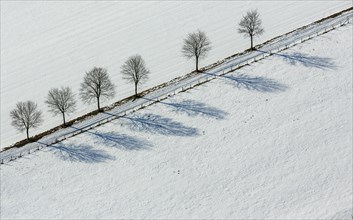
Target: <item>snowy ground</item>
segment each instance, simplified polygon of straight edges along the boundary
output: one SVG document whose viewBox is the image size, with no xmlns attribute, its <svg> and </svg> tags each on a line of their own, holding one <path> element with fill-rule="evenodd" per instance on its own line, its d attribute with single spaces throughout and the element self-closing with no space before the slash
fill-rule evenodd
<svg viewBox="0 0 353 220">
<path fill-rule="evenodd" d="M 181 88 L 188 88 L 192 85 L 199 84 L 200 81 L 207 81 L 207 78 L 214 78 L 215 76 L 221 76 L 235 68 L 252 62 L 256 59 L 264 58 L 264 55 L 269 56 L 269 53 L 277 53 L 285 48 L 291 47 L 308 39 L 320 35 L 333 28 L 337 28 L 347 23 L 349 18 L 351 20 L 353 15 L 351 10 L 333 18 L 325 20 L 319 23 L 312 24 L 303 28 L 298 29 L 290 33 L 278 37 L 255 51 L 249 52 L 242 55 L 223 60 L 224 62 L 221 63 L 203 73 L 184 78 L 152 92 L 144 95 L 143 99 L 138 99 L 133 101 L 129 101 L 110 110 L 93 116 L 79 123 L 75 123 L 74 126 L 59 130 L 42 138 L 37 142 L 30 143 L 20 148 L 12 148 L 6 151 L 0 152 L 0 158 L 2 163 L 11 160 L 29 152 L 48 145 L 59 142 L 66 139 L 74 134 L 87 130 L 110 118 L 113 119 L 117 116 L 125 115 L 126 111 L 130 112 L 135 110 L 141 108 L 141 104 L 145 106 L 153 100 L 155 101 L 167 96 L 184 90 Z M 320 67 L 326 67 L 330 65 L 330 63 L 319 62 Z M 295 58 L 304 61 L 309 58 L 300 56 Z"/>
<path fill-rule="evenodd" d="M 220 218 L 315 219 L 342 218 L 351 219 L 352 211 L 352 24 L 345 26 L 239 70 L 231 74 L 170 98 L 160 103 L 90 131 L 52 147 L 1 166 L 1 218 L 204 218 Z"/>
<path fill-rule="evenodd" d="M 266 33 L 254 42 L 259 43 L 334 13 L 352 6 L 352 1 L 237 1 L 199 2 L 195 1 L 181 2 L 119 2 L 115 1 L 109 2 L 80 1 L 64 2 L 57 1 L 23 2 L 1 1 L 1 140 L 1 149 L 21 139 L 25 136 L 17 132 L 10 124 L 9 112 L 15 106 L 16 102 L 30 99 L 37 102 L 44 113 L 45 122 L 41 128 L 30 133 L 34 134 L 61 124 L 61 117 L 53 118 L 46 110 L 44 99 L 49 89 L 65 85 L 70 86 L 77 92 L 84 73 L 94 66 L 106 67 L 117 87 L 117 95 L 115 101 L 133 94 L 133 88 L 121 79 L 119 68 L 128 56 L 139 52 L 144 58 L 151 71 L 150 80 L 141 89 L 145 89 L 189 72 L 194 68 L 193 62 L 184 60 L 180 52 L 182 41 L 186 34 L 199 28 L 207 33 L 213 44 L 213 51 L 201 64 L 208 64 L 245 49 L 249 46 L 249 42 L 236 32 L 236 25 L 245 11 L 252 8 L 259 8 Z M 95 105 L 86 106 L 79 102 L 77 112 L 68 118 L 74 118 L 95 109 Z M 114 101 L 108 101 L 102 104 L 108 104 Z"/>
</svg>

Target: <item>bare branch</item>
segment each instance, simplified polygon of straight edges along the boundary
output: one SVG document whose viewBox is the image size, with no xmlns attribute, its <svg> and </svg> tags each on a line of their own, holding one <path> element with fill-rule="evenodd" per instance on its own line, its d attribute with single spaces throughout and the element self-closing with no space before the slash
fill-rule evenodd
<svg viewBox="0 0 353 220">
<path fill-rule="evenodd" d="M 49 111 L 53 113 L 54 115 L 61 114 L 63 115 L 64 125 L 65 123 L 65 114 L 74 112 L 75 111 L 76 103 L 73 92 L 72 91 L 69 87 L 63 87 L 60 89 L 56 88 L 52 88 L 48 93 L 47 99 L 46 99 L 45 103 L 48 105 Z"/>
<path fill-rule="evenodd" d="M 195 57 L 196 63 L 196 71 L 198 71 L 198 62 L 199 58 L 204 58 L 211 49 L 211 43 L 204 32 L 203 32 L 199 30 L 198 31 L 193 33 L 189 33 L 186 39 L 184 39 L 184 44 L 182 48 L 182 52 L 185 57 L 189 59 Z"/>
<path fill-rule="evenodd" d="M 148 75 L 150 72 L 146 67 L 145 63 L 143 59 L 140 55 L 135 55 L 130 57 L 129 57 L 122 66 L 121 68 L 121 72 L 123 75 L 123 79 L 124 79 L 130 82 L 133 82 L 135 86 L 135 96 L 137 96 L 137 86 L 142 83 L 146 80 L 148 79 Z"/>
<path fill-rule="evenodd" d="M 89 104 L 96 99 L 97 101 L 98 106 L 98 110 L 100 110 L 100 99 L 105 98 L 103 99 L 108 99 L 114 97 L 115 95 L 115 87 L 113 83 L 111 81 L 108 74 L 106 69 L 94 67 L 91 71 L 87 72 L 83 82 L 81 83 L 80 92 L 80 96 L 83 102 L 85 103 L 89 103 Z"/>
<path fill-rule="evenodd" d="M 244 34 L 244 36 L 249 37 L 250 37 L 251 41 L 251 48 L 253 48 L 253 37 L 255 37 L 263 34 L 264 30 L 262 27 L 262 22 L 259 16 L 259 14 L 257 10 L 249 10 L 243 17 L 239 23 L 238 33 Z"/>
<path fill-rule="evenodd" d="M 31 101 L 28 101 L 24 102 L 18 102 L 15 109 L 10 112 L 10 116 L 12 120 L 12 125 L 21 132 L 25 131 L 26 130 L 27 135 L 27 139 L 29 139 L 29 137 L 28 130 L 31 128 L 35 128 L 39 126 L 42 122 L 43 121 L 42 116 L 42 112 L 39 110 L 37 110 L 37 104 Z"/>
</svg>

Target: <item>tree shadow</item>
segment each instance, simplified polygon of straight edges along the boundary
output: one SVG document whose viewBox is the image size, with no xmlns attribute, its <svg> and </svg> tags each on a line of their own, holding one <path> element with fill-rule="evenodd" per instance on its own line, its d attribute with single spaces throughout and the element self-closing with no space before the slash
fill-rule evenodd
<svg viewBox="0 0 353 220">
<path fill-rule="evenodd" d="M 244 74 L 240 74 L 236 76 L 230 75 L 221 75 L 217 77 L 225 78 L 227 83 L 232 85 L 239 89 L 244 89 L 261 92 L 281 92 L 285 91 L 288 87 L 285 85 L 275 80 L 268 78 L 260 76 L 256 76 L 254 77 Z M 203 73 L 205 74 L 212 75 L 216 76 L 215 74 L 207 73 Z"/>
<path fill-rule="evenodd" d="M 104 162 L 108 160 L 114 160 L 115 158 L 104 151 L 102 150 L 95 149 L 91 146 L 86 144 L 81 144 L 77 145 L 73 144 L 64 144 L 48 145 L 44 143 L 38 142 L 36 142 L 45 145 L 46 145 L 50 151 L 53 151 L 56 156 L 65 161 L 76 162 L 93 163 L 97 163 Z"/>
<path fill-rule="evenodd" d="M 177 103 L 173 103 L 160 101 L 157 103 L 160 103 L 172 108 L 172 111 L 178 113 L 184 113 L 188 115 L 189 116 L 199 116 L 212 117 L 218 119 L 224 119 L 228 114 L 228 113 L 220 109 L 214 107 L 208 106 L 206 104 L 192 100 L 184 100 L 184 101 Z M 152 99 L 144 98 L 142 98 L 149 101 L 153 101 Z"/>
<path fill-rule="evenodd" d="M 95 143 L 100 144 L 111 147 L 118 148 L 122 150 L 146 150 L 151 148 L 152 144 L 147 140 L 134 137 L 124 134 L 120 134 L 113 132 L 104 133 L 92 132 L 88 132 L 93 135 L 94 135 L 95 139 Z"/>
<path fill-rule="evenodd" d="M 147 140 L 134 137 L 124 134 L 119 134 L 115 132 L 107 132 L 105 133 L 96 131 L 92 129 L 92 131 L 89 130 L 85 131 L 85 132 L 94 137 L 94 143 L 97 144 L 101 144 L 105 146 L 116 148 L 123 150 L 141 150 L 148 149 L 152 147 L 152 144 L 148 141 Z M 73 128 L 77 130 L 81 129 L 71 126 Z"/>
<path fill-rule="evenodd" d="M 284 61 L 290 64 L 295 66 L 298 65 L 302 65 L 306 67 L 313 67 L 321 69 L 330 69 L 334 70 L 338 68 L 337 67 L 335 63 L 332 59 L 333 58 L 323 57 L 313 56 L 306 54 L 298 52 L 293 52 L 295 53 L 271 53 L 271 54 L 282 57 Z M 260 50 L 256 50 L 263 53 L 270 53 L 265 51 Z"/>
<path fill-rule="evenodd" d="M 131 117 L 123 116 L 121 117 L 128 120 L 128 125 L 131 130 L 135 130 L 140 131 L 156 134 L 160 134 L 168 136 L 195 136 L 199 134 L 198 130 L 195 128 L 186 126 L 179 122 L 173 121 L 172 119 L 152 114 L 146 114 L 142 115 L 135 115 Z"/>
</svg>

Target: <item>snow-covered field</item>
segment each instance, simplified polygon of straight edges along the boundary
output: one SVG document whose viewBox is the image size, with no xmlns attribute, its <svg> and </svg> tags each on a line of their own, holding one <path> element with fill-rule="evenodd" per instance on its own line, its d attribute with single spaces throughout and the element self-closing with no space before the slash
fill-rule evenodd
<svg viewBox="0 0 353 220">
<path fill-rule="evenodd" d="M 1 166 L 1 218 L 61 218 L 179 218 L 296 219 L 352 219 L 352 117 L 352 23 L 323 35 L 222 77 L 127 116 L 48 148 Z"/>
<path fill-rule="evenodd" d="M 213 49 L 208 57 L 200 63 L 206 65 L 230 55 L 248 48 L 249 42 L 236 32 L 236 27 L 243 13 L 248 9 L 257 8 L 261 14 L 266 33 L 254 42 L 259 43 L 334 13 L 352 6 L 352 1 L 229 1 L 219 1 L 147 2 L 108 1 L 104 2 L 86 1 L 28 1 L 1 1 L 1 149 L 25 137 L 11 126 L 9 113 L 18 101 L 32 100 L 37 102 L 44 113 L 45 122 L 41 128 L 30 132 L 34 134 L 61 124 L 61 117 L 53 118 L 47 111 L 44 100 L 49 89 L 53 87 L 70 86 L 77 92 L 84 74 L 94 66 L 106 67 L 117 87 L 117 94 L 115 101 L 133 94 L 133 87 L 121 80 L 120 67 L 128 56 L 139 53 L 144 57 L 151 72 L 150 80 L 140 89 L 145 89 L 189 72 L 194 68 L 193 62 L 185 60 L 180 53 L 182 41 L 186 34 L 199 28 L 207 33 L 213 44 Z M 86 106 L 79 102 L 77 112 L 68 119 L 82 115 L 94 109 L 96 105 Z M 102 103 L 110 104 L 113 100 Z"/>
</svg>

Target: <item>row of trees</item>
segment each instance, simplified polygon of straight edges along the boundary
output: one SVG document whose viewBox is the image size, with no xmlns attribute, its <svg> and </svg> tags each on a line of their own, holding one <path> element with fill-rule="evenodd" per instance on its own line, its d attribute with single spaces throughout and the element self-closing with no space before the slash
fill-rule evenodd
<svg viewBox="0 0 353 220">
<path fill-rule="evenodd" d="M 100 102 L 103 99 L 108 99 L 115 96 L 115 86 L 110 79 L 107 70 L 103 68 L 94 67 L 91 71 L 87 72 L 80 86 L 79 92 L 80 98 L 84 103 L 90 104 L 96 102 L 98 111 L 101 111 Z M 31 101 L 17 103 L 16 108 L 9 113 L 12 120 L 12 125 L 21 132 L 26 131 L 27 139 L 29 139 L 29 129 L 37 127 L 43 122 L 42 116 L 42 112 L 38 109 L 37 104 Z M 49 91 L 45 101 L 49 110 L 54 116 L 61 115 L 63 120 L 63 125 L 66 125 L 65 115 L 72 113 L 76 110 L 76 100 L 73 91 L 68 87 L 63 87 L 59 88 L 53 88 Z M 196 71 L 199 72 L 198 64 L 200 59 L 205 57 L 211 49 L 211 43 L 204 32 L 199 30 L 196 32 L 188 34 L 183 43 L 182 52 L 187 59 L 195 58 L 196 67 Z M 135 55 L 128 58 L 121 67 L 121 73 L 124 79 L 134 84 L 135 98 L 138 98 L 138 85 L 146 81 L 150 72 L 147 67 L 143 59 L 140 55 Z M 264 30 L 261 26 L 261 20 L 257 10 L 251 10 L 246 13 L 239 23 L 238 32 L 250 37 L 251 43 L 251 49 L 253 49 L 253 37 L 257 36 L 262 34 Z"/>
<path fill-rule="evenodd" d="M 115 86 L 110 79 L 110 78 L 106 69 L 98 67 L 94 67 L 91 71 L 87 72 L 80 86 L 79 93 L 80 99 L 85 103 L 91 104 L 93 102 L 97 102 L 97 110 L 101 111 L 100 103 L 102 99 L 108 99 L 115 96 Z M 36 103 L 32 101 L 28 101 L 24 102 L 18 102 L 15 109 L 10 112 L 10 116 L 12 120 L 12 125 L 21 132 L 26 131 L 27 139 L 29 139 L 29 129 L 38 127 L 43 122 L 42 115 L 42 111 L 38 110 L 38 107 Z M 49 91 L 45 101 L 49 110 L 54 116 L 61 115 L 63 120 L 63 125 L 66 126 L 66 115 L 72 113 L 76 110 L 76 102 L 75 95 L 70 87 L 63 87 L 59 88 L 53 88 Z M 121 70 L 124 79 L 134 84 L 135 90 L 135 99 L 138 95 L 137 87 L 148 78 L 149 71 L 146 66 L 144 61 L 140 55 L 135 55 L 128 58 L 126 62 L 122 65 Z"/>
<path fill-rule="evenodd" d="M 196 71 L 199 72 L 198 65 L 200 59 L 206 57 L 207 53 L 211 50 L 211 43 L 205 33 L 201 31 L 196 31 L 198 32 L 188 34 L 187 38 L 184 40 L 184 44 L 182 50 L 184 56 L 190 59 L 195 57 Z M 249 10 L 243 17 L 239 23 L 238 29 L 238 33 L 243 34 L 245 37 L 249 37 L 251 45 L 250 48 L 252 50 L 254 49 L 253 42 L 253 38 L 263 34 L 264 30 L 262 27 L 262 21 L 257 10 Z"/>
</svg>

